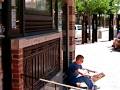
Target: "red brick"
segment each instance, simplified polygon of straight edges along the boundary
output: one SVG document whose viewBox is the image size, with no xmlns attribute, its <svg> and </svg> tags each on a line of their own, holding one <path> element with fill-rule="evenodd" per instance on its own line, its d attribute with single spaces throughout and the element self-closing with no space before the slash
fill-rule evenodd
<svg viewBox="0 0 120 90">
<path fill-rule="evenodd" d="M 13 89 L 12 90 L 23 90 L 23 81 L 22 80 L 20 80 L 19 81 L 15 79 L 13 80 L 12 87 Z M 16 82 L 17 81 L 17 82 Z"/>
<path fill-rule="evenodd" d="M 69 45 L 74 45 L 75 43 L 74 37 L 69 37 Z"/>
<path fill-rule="evenodd" d="M 69 6 L 69 15 L 74 15 L 75 14 L 75 10 L 73 6 Z"/>
<path fill-rule="evenodd" d="M 19 54 L 23 53 L 23 49 L 18 49 L 20 50 L 11 50 L 13 54 L 18 54 L 19 52 Z"/>
<path fill-rule="evenodd" d="M 24 90 L 20 87 L 13 87 L 12 90 Z"/>
<path fill-rule="evenodd" d="M 17 59 L 12 59 L 12 64 L 18 64 L 19 62 L 19 60 Z"/>
<path fill-rule="evenodd" d="M 12 68 L 12 73 L 19 73 L 19 69 L 17 68 Z"/>
<path fill-rule="evenodd" d="M 13 62 L 12 67 L 12 69 L 16 68 L 17 70 L 19 68 L 19 64 L 14 64 Z"/>
<path fill-rule="evenodd" d="M 73 51 L 74 52 L 70 52 L 69 55 L 70 60 L 73 60 L 75 57 L 75 52 Z"/>
<path fill-rule="evenodd" d="M 13 79 L 21 78 L 21 74 L 19 73 L 13 73 L 12 76 L 13 74 Z"/>
<path fill-rule="evenodd" d="M 15 55 L 14 53 L 12 56 L 13 59 L 18 59 L 23 58 L 23 54 Z"/>
</svg>

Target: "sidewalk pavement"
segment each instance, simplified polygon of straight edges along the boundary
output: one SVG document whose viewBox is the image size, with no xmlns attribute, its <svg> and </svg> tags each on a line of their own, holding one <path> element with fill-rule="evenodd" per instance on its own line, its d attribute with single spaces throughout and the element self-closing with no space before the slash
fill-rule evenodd
<svg viewBox="0 0 120 90">
<path fill-rule="evenodd" d="M 106 76 L 104 77 L 100 80 L 96 82 L 96 85 L 100 86 L 100 89 L 98 90 L 120 90 L 120 52 L 114 51 L 113 51 L 111 46 L 113 41 L 109 41 L 105 42 L 98 42 L 89 44 L 77 45 L 76 44 L 75 56 L 79 54 L 80 54 L 84 55 L 85 59 L 84 60 L 83 67 L 93 70 L 96 70 L 98 72 L 104 72 Z"/>
</svg>

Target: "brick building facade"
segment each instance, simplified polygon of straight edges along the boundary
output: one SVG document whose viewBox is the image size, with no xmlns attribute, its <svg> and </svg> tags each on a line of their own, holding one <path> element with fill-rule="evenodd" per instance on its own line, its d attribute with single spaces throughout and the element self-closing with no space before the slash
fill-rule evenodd
<svg viewBox="0 0 120 90">
<path fill-rule="evenodd" d="M 51 79 L 57 77 L 56 74 L 61 73 L 59 74 L 59 78 L 61 77 L 62 79 L 62 73 L 59 72 L 66 70 L 69 64 L 75 57 L 75 42 L 74 38 L 75 34 L 74 28 L 75 22 L 75 9 L 74 0 L 63 0 L 63 18 L 64 17 L 62 21 L 65 23 L 66 27 L 65 25 L 66 28 L 63 27 L 61 31 L 54 32 L 54 30 L 50 32 L 52 33 L 38 34 L 34 34 L 26 36 L 20 37 L 16 37 L 10 38 L 11 54 L 11 76 L 12 74 L 11 80 L 12 90 L 38 90 L 38 89 L 41 84 L 36 81 L 40 78 Z M 31 14 L 28 12 L 24 19 L 20 20 L 20 21 L 24 20 L 26 21 L 22 23 L 23 27 L 21 28 L 21 24 L 19 27 L 20 29 L 25 29 L 23 28 L 25 24 L 25 28 L 26 27 L 24 35 L 29 32 L 26 29 L 31 30 L 30 32 L 34 32 L 34 30 L 32 31 L 32 29 L 40 27 L 38 28 L 40 29 L 44 27 L 40 26 L 36 27 L 37 26 L 32 26 L 34 23 L 34 25 L 38 25 L 40 22 L 43 26 L 46 21 L 45 26 L 46 24 L 45 28 L 47 27 L 46 23 L 47 23 L 53 27 L 55 27 L 51 24 L 53 24 L 53 21 L 47 21 L 52 19 L 46 15 L 44 17 L 42 13 L 41 19 L 40 17 L 38 21 L 37 19 L 38 15 L 34 16 L 35 13 L 36 12 L 31 12 L 34 13 L 34 14 Z M 1 72 L 2 72 L 2 68 L 0 71 L 0 77 L 1 82 L 4 77 Z M 59 1 L 57 0 L 51 0 L 52 2 L 52 4 L 50 5 L 52 5 Z M 0 90 L 2 90 L 2 86 L 5 86 L 1 84 L 0 86 L 1 86 Z M 55 9 L 56 9 L 56 6 L 51 7 Z M 25 14 L 22 12 L 18 14 L 21 15 L 23 15 L 21 13 Z M 24 7 L 24 3 L 21 1 L 23 5 Z M 56 14 L 54 17 L 57 15 L 55 11 L 55 15 Z M 34 20 L 33 22 L 31 25 L 32 20 Z M 56 19 L 54 22 L 57 22 Z M 18 33 L 19 33 L 19 31 L 15 32 Z M 65 44 L 64 41 L 67 41 Z M 67 10 L 64 11 L 64 8 L 65 9 Z M 14 0 L 11 2 L 13 3 Z M 35 84 L 36 86 L 32 85 Z M 4 0 L 3 4 L 5 2 Z M 48 76 L 52 75 L 51 76 L 51 77 Z M 65 20 L 66 22 L 63 21 Z M 52 29 L 54 28 L 49 28 Z M 42 20 L 42 24 L 41 22 Z M 67 58 L 66 56 L 67 54 Z"/>
</svg>

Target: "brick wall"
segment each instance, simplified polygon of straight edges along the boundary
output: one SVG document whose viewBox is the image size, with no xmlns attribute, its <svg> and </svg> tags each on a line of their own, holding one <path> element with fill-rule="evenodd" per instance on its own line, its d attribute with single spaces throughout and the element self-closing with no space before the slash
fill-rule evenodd
<svg viewBox="0 0 120 90">
<path fill-rule="evenodd" d="M 23 86 L 24 84 L 22 75 L 23 73 L 23 50 L 21 49 L 18 49 L 10 51 L 12 52 L 12 90 L 23 90 L 24 89 Z"/>
<path fill-rule="evenodd" d="M 70 63 L 74 60 L 75 56 L 75 28 L 74 30 L 75 22 L 75 5 L 74 7 L 75 3 L 75 0 L 62 0 L 64 1 L 63 4 L 64 2 L 63 7 L 63 31 L 62 29 L 63 33 L 63 71 L 66 71 L 69 65 L 69 63 Z"/>
<path fill-rule="evenodd" d="M 42 43 L 48 41 L 58 38 L 61 38 L 62 34 L 63 33 L 53 33 L 55 34 L 44 35 L 46 36 L 42 35 L 44 36 L 39 36 L 39 35 L 27 37 L 14 39 L 11 40 L 11 45 L 12 61 L 12 90 L 24 90 L 24 82 L 23 78 L 24 80 L 23 73 L 24 75 L 23 66 L 23 49 L 26 47 L 33 46 L 33 45 Z M 61 55 L 60 58 L 62 58 Z"/>
<path fill-rule="evenodd" d="M 69 16 L 68 14 L 69 18 L 69 34 L 68 32 L 69 36 L 69 60 L 72 60 L 75 58 L 75 28 L 74 30 L 75 22 L 75 0 L 67 0 L 69 12 Z M 70 62 L 71 62 L 72 61 L 70 61 Z"/>
</svg>

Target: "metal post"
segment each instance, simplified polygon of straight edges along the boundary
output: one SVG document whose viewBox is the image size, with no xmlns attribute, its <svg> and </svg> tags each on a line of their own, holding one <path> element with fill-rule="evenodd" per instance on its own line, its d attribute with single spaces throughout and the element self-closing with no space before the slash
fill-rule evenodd
<svg viewBox="0 0 120 90">
<path fill-rule="evenodd" d="M 11 90 L 12 88 L 12 78 L 11 63 L 11 43 L 9 33 L 10 30 L 12 30 L 11 25 L 11 0 L 5 0 L 2 5 L 2 24 L 5 29 L 4 33 L 3 33 L 5 37 L 2 39 L 2 48 L 1 46 L 2 50 L 2 62 L 3 76 L 3 90 Z"/>
</svg>

